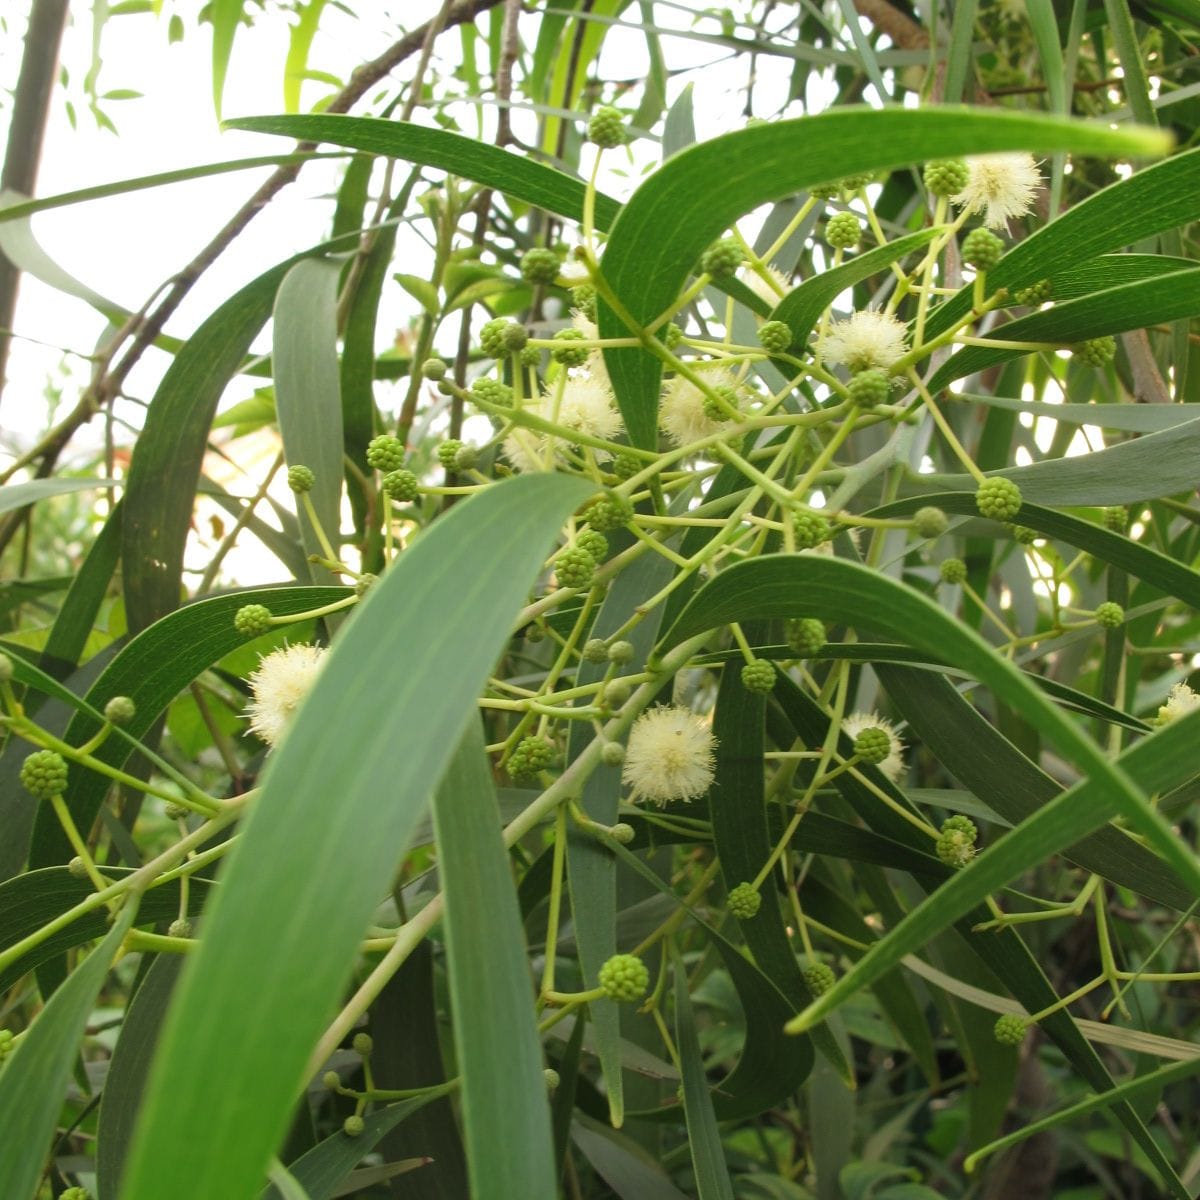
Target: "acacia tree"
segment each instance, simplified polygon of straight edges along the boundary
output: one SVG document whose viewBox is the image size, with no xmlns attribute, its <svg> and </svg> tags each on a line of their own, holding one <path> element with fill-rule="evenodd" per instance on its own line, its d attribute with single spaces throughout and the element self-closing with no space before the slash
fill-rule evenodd
<svg viewBox="0 0 1200 1200">
<path fill-rule="evenodd" d="M 901 6 L 744 4 L 711 16 L 657 2 L 544 6 L 457 0 L 360 68 L 320 111 L 237 119 L 232 126 L 299 142 L 266 183 L 110 342 L 71 411 L 4 473 L 1 540 L 11 560 L 31 505 L 82 487 L 55 467 L 81 427 L 117 403 L 128 374 L 151 344 L 174 354 L 134 434 L 116 503 L 67 582 L 24 577 L 7 588 L 1 680 L 5 824 L 0 943 L 4 1197 L 515 1196 L 880 1197 L 1052 1195 L 1190 1194 L 1196 1053 L 1186 987 L 1198 977 L 1190 919 L 1200 887 L 1188 808 L 1195 792 L 1197 533 L 1191 318 L 1200 311 L 1200 271 L 1190 260 L 1200 151 L 1189 150 L 1191 7 L 933 5 L 928 27 Z M 170 323 L 185 293 L 321 147 L 346 154 L 328 237 L 249 281 L 184 337 Z M 697 132 L 692 86 L 716 69 L 745 72 L 745 114 Z M 207 479 L 208 455 L 247 456 L 266 431 L 280 449 L 245 497 Z M 232 516 L 197 583 L 183 561 L 202 494 Z M 257 537 L 286 582 L 249 588 L 221 571 L 230 548 Z M 243 6 L 211 4 L 214 84 L 219 99 Z M 318 47 L 322 3 L 295 6 L 294 79 Z M 405 295 L 413 326 L 379 353 L 379 313 Z M 634 80 L 606 48 L 636 31 L 650 68 Z M 69 196 L 9 204 L 0 221 L 13 229 Z M 107 619 L 119 595 L 128 631 Z"/>
</svg>

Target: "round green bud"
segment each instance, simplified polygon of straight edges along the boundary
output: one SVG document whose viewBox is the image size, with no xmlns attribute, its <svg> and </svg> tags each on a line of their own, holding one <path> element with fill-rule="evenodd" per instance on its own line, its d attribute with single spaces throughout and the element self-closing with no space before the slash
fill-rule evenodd
<svg viewBox="0 0 1200 1200">
<path fill-rule="evenodd" d="M 977 830 L 973 822 L 964 816 L 956 815 L 946 820 L 943 824 L 941 832 L 935 843 L 935 852 L 938 859 L 946 865 L 956 869 L 965 866 L 974 857 Z"/>
<path fill-rule="evenodd" d="M 973 841 L 977 836 L 977 828 L 972 820 L 964 814 L 954 814 L 946 819 L 942 825 L 942 832 L 953 830 L 959 830 L 969 835 Z"/>
<path fill-rule="evenodd" d="M 825 237 L 830 246 L 836 248 L 847 248 L 857 245 L 861 237 L 861 226 L 857 216 L 850 212 L 840 212 L 829 217 L 826 224 Z"/>
<path fill-rule="evenodd" d="M 862 172 L 843 177 L 840 181 L 840 186 L 844 192 L 855 193 L 872 182 L 875 177 L 874 172 Z"/>
<path fill-rule="evenodd" d="M 737 413 L 739 409 L 737 389 L 731 386 L 718 386 L 712 389 L 713 395 L 705 397 L 702 405 L 705 416 L 716 422 L 731 420 L 731 413 Z"/>
<path fill-rule="evenodd" d="M 417 476 L 411 471 L 405 469 L 391 470 L 383 477 L 382 486 L 385 493 L 393 500 L 399 502 L 410 502 L 416 500 L 420 493 L 420 486 Z"/>
<path fill-rule="evenodd" d="M 633 519 L 634 513 L 632 504 L 623 497 L 613 493 L 609 493 L 591 502 L 582 512 L 582 519 L 596 532 L 607 533 L 625 526 Z"/>
<path fill-rule="evenodd" d="M 642 960 L 636 956 L 629 954 L 616 954 L 608 959 L 600 968 L 598 982 L 607 997 L 618 1002 L 632 1002 L 641 998 L 645 993 L 649 984 L 649 972 Z"/>
<path fill-rule="evenodd" d="M 436 389 L 441 396 L 452 397 L 457 395 L 459 389 L 457 383 L 452 377 L 445 376 L 436 383 Z"/>
<path fill-rule="evenodd" d="M 624 481 L 632 478 L 639 473 L 644 465 L 643 461 L 631 454 L 624 453 L 616 456 L 612 464 L 612 473 L 620 480 Z"/>
<path fill-rule="evenodd" d="M 595 110 L 588 123 L 587 130 L 587 139 L 602 149 L 616 148 L 624 144 L 627 138 L 623 114 L 612 106 L 601 106 Z"/>
<path fill-rule="evenodd" d="M 620 844 L 625 845 L 631 844 L 636 835 L 633 827 L 625 822 L 618 822 L 611 827 L 609 832 L 611 837 Z"/>
<path fill-rule="evenodd" d="M 1104 527 L 1113 532 L 1124 533 L 1128 525 L 1129 516 L 1128 511 L 1124 506 L 1111 506 L 1104 509 L 1103 514 Z"/>
<path fill-rule="evenodd" d="M 762 901 L 761 893 L 749 882 L 741 882 L 729 891 L 727 898 L 727 905 L 730 912 L 738 919 L 744 921 L 752 919 L 760 909 Z"/>
<path fill-rule="evenodd" d="M 931 162 L 924 169 L 924 180 L 927 190 L 936 197 L 949 197 L 963 191 L 969 179 L 969 167 L 963 160 L 951 159 Z"/>
<path fill-rule="evenodd" d="M 881 763 L 888 757 L 892 748 L 891 739 L 885 729 L 874 726 L 861 730 L 854 740 L 853 747 L 855 755 L 860 761 L 873 765 Z"/>
<path fill-rule="evenodd" d="M 555 746 L 545 738 L 535 735 L 522 738 L 510 755 L 506 764 L 510 776 L 519 779 L 532 779 L 552 765 L 555 757 Z"/>
<path fill-rule="evenodd" d="M 587 347 L 576 346 L 571 344 L 586 339 L 581 331 L 574 328 L 568 328 L 557 331 L 552 340 L 563 345 L 554 348 L 551 352 L 551 356 L 554 360 L 567 366 L 581 366 L 586 363 L 591 352 Z"/>
<path fill-rule="evenodd" d="M 105 719 L 113 725 L 124 725 L 132 721 L 136 714 L 136 706 L 131 697 L 121 695 L 112 697 L 106 704 L 103 711 Z"/>
<path fill-rule="evenodd" d="M 315 482 L 315 475 L 309 467 L 302 465 L 295 465 L 288 468 L 287 475 L 288 486 L 294 493 L 299 494 L 310 491 Z"/>
<path fill-rule="evenodd" d="M 440 381 L 446 377 L 448 369 L 447 363 L 438 358 L 432 357 L 425 360 L 421 368 L 421 372 L 424 378 L 434 382 Z"/>
<path fill-rule="evenodd" d="M 527 338 L 524 328 L 503 318 L 496 318 L 488 321 L 482 326 L 480 333 L 480 345 L 485 354 L 492 358 L 500 358 L 512 351 L 519 351 L 524 345 Z M 520 343 L 514 346 L 509 343 L 510 329 L 517 331 L 516 339 Z"/>
<path fill-rule="evenodd" d="M 363 597 L 378 580 L 378 575 L 368 572 L 363 572 L 357 579 L 354 586 L 355 593 L 359 598 Z"/>
<path fill-rule="evenodd" d="M 819 653 L 826 643 L 826 630 L 823 622 L 815 618 L 796 618 L 785 621 L 785 638 L 790 648 L 803 658 L 810 658 Z"/>
<path fill-rule="evenodd" d="M 766 659 L 756 658 L 742 665 L 740 676 L 743 687 L 748 691 L 758 694 L 769 694 L 774 688 L 776 677 L 776 669 L 773 663 Z"/>
<path fill-rule="evenodd" d="M 819 961 L 815 961 L 807 964 L 803 967 L 801 972 L 804 983 L 811 995 L 818 997 L 827 992 L 835 984 L 835 974 L 829 966 Z"/>
<path fill-rule="evenodd" d="M 186 918 L 176 918 L 168 927 L 167 933 L 169 937 L 185 939 L 191 937 L 193 930 L 192 922 Z"/>
<path fill-rule="evenodd" d="M 816 185 L 810 188 L 811 195 L 818 199 L 828 200 L 840 196 L 842 191 L 841 185 L 839 181 L 833 181 L 822 184 Z"/>
<path fill-rule="evenodd" d="M 598 564 L 604 561 L 608 554 L 609 544 L 606 536 L 592 528 L 586 528 L 576 536 L 575 544 L 589 553 Z"/>
<path fill-rule="evenodd" d="M 1111 363 L 1115 356 L 1116 350 L 1116 342 L 1112 336 L 1103 336 L 1083 341 L 1071 347 L 1073 356 L 1085 363 L 1096 368 L 1102 368 Z"/>
<path fill-rule="evenodd" d="M 616 665 L 623 665 L 629 663 L 635 656 L 635 646 L 627 640 L 619 640 L 613 642 L 608 648 L 608 659 Z"/>
<path fill-rule="evenodd" d="M 610 681 L 604 688 L 603 697 L 604 704 L 610 708 L 618 708 L 627 701 L 631 693 L 631 685 L 624 679 L 618 678 Z"/>
<path fill-rule="evenodd" d="M 1053 288 L 1051 281 L 1046 277 L 1031 285 L 1017 290 L 1013 293 L 1013 299 L 1016 304 L 1027 306 L 1039 306 L 1052 298 Z"/>
<path fill-rule="evenodd" d="M 965 562 L 961 558 L 952 557 L 942 561 L 939 567 L 939 574 L 942 582 L 953 585 L 959 585 L 967 581 L 968 573 Z"/>
<path fill-rule="evenodd" d="M 0 683 L 6 683 L 12 681 L 14 670 L 12 660 L 7 654 L 0 652 Z"/>
<path fill-rule="evenodd" d="M 582 651 L 582 657 L 587 662 L 595 664 L 606 662 L 608 658 L 606 642 L 601 638 L 592 638 L 587 640 Z"/>
<path fill-rule="evenodd" d="M 366 456 L 368 465 L 375 469 L 385 472 L 396 470 L 403 466 L 405 459 L 404 444 L 394 436 L 385 434 L 374 437 L 368 444 Z"/>
<path fill-rule="evenodd" d="M 252 604 L 243 606 L 237 610 L 234 619 L 234 626 L 238 633 L 245 637 L 256 637 L 266 633 L 272 626 L 272 615 L 269 609 L 261 604 Z"/>
<path fill-rule="evenodd" d="M 454 457 L 453 468 L 458 471 L 469 471 L 476 467 L 479 457 L 479 451 L 476 446 L 467 443 L 460 446 Z"/>
<path fill-rule="evenodd" d="M 69 873 L 73 878 L 80 879 L 87 879 L 89 876 L 88 868 L 82 857 L 76 855 L 70 859 L 67 865 Z"/>
<path fill-rule="evenodd" d="M 535 622 L 528 625 L 524 631 L 524 636 L 527 641 L 532 644 L 537 644 L 544 640 L 546 636 L 545 627 Z"/>
<path fill-rule="evenodd" d="M 1121 605 L 1115 602 L 1107 601 L 1099 605 L 1094 612 L 1094 618 L 1098 625 L 1108 630 L 1115 630 L 1121 627 L 1125 621 L 1125 612 Z"/>
<path fill-rule="evenodd" d="M 460 440 L 451 438 L 444 441 L 437 447 L 437 456 L 440 463 L 447 472 L 455 469 L 457 456 L 463 445 Z"/>
<path fill-rule="evenodd" d="M 31 795 L 40 800 L 47 800 L 64 792 L 67 784 L 68 770 L 66 761 L 57 751 L 43 749 L 34 752 L 26 757 L 20 770 L 20 780 L 22 784 Z"/>
<path fill-rule="evenodd" d="M 556 251 L 546 248 L 534 248 L 525 253 L 520 262 L 520 273 L 527 282 L 537 285 L 546 285 L 555 283 L 560 271 L 561 261 Z"/>
<path fill-rule="evenodd" d="M 1040 536 L 1037 531 L 1029 527 L 1012 523 L 1009 527 L 1015 541 L 1023 545 L 1031 545 Z"/>
<path fill-rule="evenodd" d="M 994 233 L 985 227 L 978 227 L 970 232 L 963 241 L 962 254 L 964 262 L 983 272 L 993 270 L 1004 254 L 1004 242 Z"/>
<path fill-rule="evenodd" d="M 362 1058 L 366 1058 L 371 1055 L 373 1048 L 373 1039 L 367 1032 L 360 1032 L 355 1034 L 351 1045 L 352 1051 Z"/>
<path fill-rule="evenodd" d="M 993 1030 L 995 1040 L 1004 1045 L 1016 1047 L 1022 1043 L 1025 1037 L 1027 1026 L 1026 1019 L 1017 1014 L 1003 1014 L 996 1021 Z"/>
<path fill-rule="evenodd" d="M 745 254 L 741 244 L 736 238 L 729 237 L 715 242 L 701 255 L 700 266 L 702 271 L 714 278 L 731 278 L 738 268 L 745 261 Z"/>
<path fill-rule="evenodd" d="M 529 345 L 520 351 L 518 358 L 521 365 L 527 368 L 534 368 L 538 367 L 541 361 L 541 350 L 535 346 Z"/>
<path fill-rule="evenodd" d="M 786 322 L 776 320 L 772 320 L 764 323 L 758 330 L 758 339 L 763 348 L 772 354 L 780 354 L 786 352 L 791 346 L 793 342 L 793 332 Z"/>
<path fill-rule="evenodd" d="M 1010 479 L 1000 476 L 986 478 L 976 491 L 976 507 L 982 516 L 998 521 L 1010 521 L 1020 510 L 1022 499 L 1018 485 Z"/>
<path fill-rule="evenodd" d="M 571 289 L 572 302 L 576 310 L 589 320 L 594 322 L 597 318 L 596 305 L 596 289 L 589 281 L 578 285 Z"/>
<path fill-rule="evenodd" d="M 669 322 L 664 328 L 662 334 L 662 340 L 667 349 L 673 349 L 679 345 L 683 338 L 683 330 L 679 325 L 673 322 Z"/>
<path fill-rule="evenodd" d="M 565 548 L 556 558 L 554 565 L 558 586 L 563 587 L 581 589 L 589 587 L 592 581 L 596 564 L 591 554 L 577 546 Z"/>
<path fill-rule="evenodd" d="M 473 396 L 487 403 L 501 407 L 511 407 L 513 403 L 513 391 L 510 386 L 488 377 L 483 377 L 474 381 L 471 389 Z"/>
<path fill-rule="evenodd" d="M 190 810 L 185 806 L 179 803 L 171 802 L 164 805 L 164 814 L 168 819 L 174 821 L 185 820 L 190 816 Z"/>
<path fill-rule="evenodd" d="M 85 1188 L 78 1186 L 73 1186 L 64 1190 L 60 1195 L 59 1200 L 90 1200 L 90 1194 Z"/>
<path fill-rule="evenodd" d="M 807 510 L 802 510 L 794 513 L 792 521 L 796 546 L 801 549 L 812 549 L 829 540 L 831 536 L 831 528 L 827 519 L 821 514 Z"/>
<path fill-rule="evenodd" d="M 949 523 L 946 513 L 941 509 L 935 506 L 924 506 L 914 513 L 912 526 L 915 533 L 920 537 L 930 539 L 937 538 L 946 532 Z"/>
<path fill-rule="evenodd" d="M 847 386 L 851 402 L 856 405 L 868 409 L 885 402 L 889 396 L 891 388 L 891 379 L 886 372 L 877 368 L 873 368 L 857 372 L 849 381 Z"/>
<path fill-rule="evenodd" d="M 607 742 L 602 747 L 600 753 L 601 760 L 604 765 L 611 767 L 617 767 L 623 764 L 625 757 L 625 748 L 620 742 Z"/>
<path fill-rule="evenodd" d="M 363 1118 L 357 1115 L 352 1115 L 345 1118 L 342 1128 L 345 1135 L 352 1137 L 358 1137 L 363 1133 L 365 1126 Z"/>
<path fill-rule="evenodd" d="M 552 1068 L 545 1068 L 543 1074 L 545 1083 L 548 1090 L 553 1091 L 559 1087 L 561 1081 L 559 1073 Z"/>
<path fill-rule="evenodd" d="M 329 1091 L 338 1091 L 341 1087 L 341 1081 L 340 1077 L 336 1071 L 331 1070 L 324 1073 L 322 1077 L 322 1083 Z"/>
</svg>

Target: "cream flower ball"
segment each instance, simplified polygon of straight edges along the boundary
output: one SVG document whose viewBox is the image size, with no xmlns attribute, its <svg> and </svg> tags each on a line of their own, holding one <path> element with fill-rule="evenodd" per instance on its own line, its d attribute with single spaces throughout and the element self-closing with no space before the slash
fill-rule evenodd
<svg viewBox="0 0 1200 1200">
<path fill-rule="evenodd" d="M 1009 219 L 1023 215 L 1030 211 L 1034 196 L 1042 184 L 1042 177 L 1032 156 L 1026 153 L 1007 153 L 968 158 L 967 163 L 969 173 L 968 180 L 962 191 L 952 197 L 953 203 L 964 207 L 970 212 L 983 212 L 985 225 L 995 229 L 1006 229 Z"/>
<path fill-rule="evenodd" d="M 631 789 L 632 799 L 648 801 L 661 807 L 672 801 L 697 799 L 707 792 L 714 777 L 715 763 L 714 752 L 715 740 L 708 726 L 691 709 L 675 705 L 655 707 L 642 713 L 630 729 L 621 778 Z"/>
<path fill-rule="evenodd" d="M 868 369 L 887 370 L 908 351 L 906 325 L 890 314 L 870 308 L 853 313 L 847 320 L 833 322 L 817 347 L 825 363 L 829 365 L 845 365 L 853 374 Z"/>
<path fill-rule="evenodd" d="M 869 728 L 879 728 L 887 735 L 889 743 L 889 751 L 886 757 L 876 765 L 878 770 L 893 782 L 897 782 L 905 770 L 904 753 L 904 744 L 893 724 L 875 713 L 858 712 L 846 717 L 841 723 L 841 732 L 853 742 L 862 731 Z"/>
<path fill-rule="evenodd" d="M 675 446 L 682 447 L 717 434 L 729 427 L 730 421 L 712 419 L 705 410 L 705 395 L 697 386 L 683 376 L 675 376 L 666 385 L 663 391 L 659 414 L 659 426 Z M 705 372 L 704 379 L 711 388 L 737 387 L 737 381 L 731 373 L 723 369 Z"/>
<path fill-rule="evenodd" d="M 1174 685 L 1169 691 L 1166 703 L 1160 707 L 1157 716 L 1157 724 L 1163 725 L 1185 716 L 1200 707 L 1200 697 L 1185 681 Z"/>
<path fill-rule="evenodd" d="M 327 650 L 308 644 L 297 644 L 280 648 L 263 657 L 258 668 L 248 679 L 254 697 L 246 709 L 251 729 L 271 747 L 277 746 L 283 738 L 295 712 L 312 687 L 324 663 Z"/>
</svg>

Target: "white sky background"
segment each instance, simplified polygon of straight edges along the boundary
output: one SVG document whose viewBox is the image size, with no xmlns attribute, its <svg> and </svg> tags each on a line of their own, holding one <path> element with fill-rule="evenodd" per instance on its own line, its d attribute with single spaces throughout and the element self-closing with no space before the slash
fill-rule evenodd
<svg viewBox="0 0 1200 1200">
<path fill-rule="evenodd" d="M 168 0 L 161 17 L 145 14 L 112 17 L 101 33 L 99 91 L 134 89 L 144 98 L 103 102 L 120 135 L 99 128 L 87 108 L 81 84 L 92 62 L 93 21 L 89 7 L 76 3 L 63 43 L 62 60 L 71 82 L 55 94 L 36 188 L 39 196 L 204 163 L 289 151 L 288 140 L 220 129 L 211 99 L 211 28 L 195 23 L 194 5 L 175 4 L 187 27 L 183 42 L 167 44 Z M 158 188 L 37 214 L 33 228 L 48 255 L 76 278 L 135 311 L 170 274 L 188 263 L 268 174 L 268 167 Z M 84 303 L 23 275 L 5 389 L 0 401 L 0 463 L 34 442 L 50 421 L 45 395 L 48 382 L 63 389 L 63 411 L 73 403 L 90 375 L 87 361 L 64 357 L 55 346 L 90 354 L 105 330 L 105 319 Z M 328 237 L 340 164 L 310 163 L 199 280 L 166 329 L 184 337 L 242 284 L 296 251 Z M 309 67 L 346 79 L 355 67 L 434 14 L 441 0 L 399 0 L 359 6 L 353 19 L 329 4 L 310 53 Z M 702 138 L 742 126 L 746 62 L 715 46 L 673 38 L 664 47 L 670 69 L 668 104 L 696 79 L 696 124 Z M 273 10 L 238 31 L 226 83 L 223 113 L 229 116 L 283 112 L 282 72 L 288 44 L 287 22 Z M 648 69 L 644 38 L 634 30 L 611 30 L 600 66 L 601 78 L 636 78 Z M 379 350 L 415 316 L 413 302 L 396 286 L 385 288 L 378 326 Z M 756 97 L 772 113 L 786 93 L 790 61 L 759 58 Z M 15 12 L 0 40 L 0 85 L 11 90 L 19 71 L 25 16 Z M 170 357 L 151 349 L 125 385 L 129 395 L 148 402 Z M 102 422 L 97 418 L 77 436 L 63 466 L 85 467 L 102 445 Z M 394 269 L 421 273 L 424 246 L 403 229 Z M 266 565 L 248 545 L 248 553 L 230 559 L 227 574 L 246 584 Z M 687 29 L 694 23 L 685 6 L 657 5 L 658 23 Z M 360 116 L 371 113 L 373 97 L 393 90 L 412 71 L 415 57 L 355 109 Z M 658 145 L 645 140 L 636 145 L 637 170 L 658 162 Z M 225 394 L 224 407 L 248 397 L 255 383 L 235 378 Z M 326 84 L 308 82 L 301 97 L 303 110 L 331 92 Z M 637 179 L 608 177 L 601 185 L 618 197 L 628 194 Z M 246 475 L 222 480 L 234 493 L 250 494 L 258 480 Z M 534 115 L 515 112 L 517 135 L 534 141 Z M 475 107 L 461 104 L 454 112 L 466 133 L 475 132 Z M 440 40 L 441 53 L 453 60 L 462 45 L 455 30 Z M 395 410 L 394 385 L 383 384 L 376 394 L 386 410 Z M 7 138 L 8 100 L 0 114 L 0 137 Z M 526 39 L 533 37 L 535 24 L 527 15 L 520 26 Z M 136 423 L 137 407 L 124 404 L 119 415 Z M 76 105 L 76 128 L 67 119 L 66 100 Z M 641 96 L 636 92 L 618 102 L 627 108 Z M 269 327 L 255 346 L 269 347 Z M 430 116 L 418 109 L 414 119 L 427 124 Z M 279 576 L 273 559 L 266 577 Z M 718 32 L 712 20 L 699 27 Z"/>
</svg>

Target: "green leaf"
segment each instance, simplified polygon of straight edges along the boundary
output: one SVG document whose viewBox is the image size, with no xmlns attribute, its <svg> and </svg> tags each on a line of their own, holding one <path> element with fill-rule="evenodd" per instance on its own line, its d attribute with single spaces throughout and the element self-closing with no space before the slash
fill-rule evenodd
<svg viewBox="0 0 1200 1200">
<path fill-rule="evenodd" d="M 555 1159 L 541 1049 L 532 1006 L 527 954 L 508 856 L 500 836 L 499 815 L 480 722 L 473 720 L 435 795 L 433 809 L 445 906 L 444 926 L 457 1060 L 462 1079 L 462 1105 L 472 1197 L 484 1200 L 553 1194 L 555 1186 Z"/>
<path fill-rule="evenodd" d="M 106 936 L 54 994 L 13 1050 L 0 1077 L 0 1117 L 9 1139 L 5 1154 L 0 1157 L 0 1196 L 25 1198 L 35 1194 L 85 1026 L 110 966 L 137 912 L 137 897 L 130 896 Z"/>
<path fill-rule="evenodd" d="M 285 109 L 292 114 L 299 110 L 302 84 L 306 74 L 308 58 L 326 0 L 310 0 L 300 8 L 298 21 L 290 28 L 289 45 L 284 67 L 284 84 L 283 89 Z"/>
<path fill-rule="evenodd" d="M 560 523 L 591 491 L 583 481 L 552 476 L 515 478 L 453 508 L 401 555 L 346 626 L 284 743 L 267 766 L 262 791 L 222 872 L 222 886 L 206 916 L 205 936 L 184 972 L 153 1070 L 127 1176 L 130 1196 L 170 1189 L 176 1200 L 250 1196 L 283 1133 L 294 1096 L 304 1080 L 307 1061 L 348 977 L 360 937 L 387 886 L 434 784 L 449 760 L 497 654 Z M 235 990 L 244 998 L 232 1027 L 217 1000 Z M 241 1079 L 236 1106 L 229 1104 L 226 1080 Z M 195 1122 L 204 1124 L 206 1139 L 194 1138 Z"/>
<path fill-rule="evenodd" d="M 1120 130 L 1010 112 L 934 109 L 916 111 L 848 109 L 742 129 L 678 153 L 639 187 L 620 213 L 603 256 L 603 274 L 630 317 L 638 325 L 647 325 L 674 301 L 703 250 L 741 215 L 761 204 L 842 175 L 967 153 L 1002 150 L 1061 150 L 1102 154 L 1157 154 L 1170 146 L 1160 132 L 1127 128 Z M 632 443 L 648 448 L 654 445 L 661 362 L 638 348 L 609 348 L 603 352 Z M 599 303 L 600 336 L 621 337 L 628 332 L 608 304 Z M 672 220 L 664 227 L 662 212 L 672 212 Z"/>
<path fill-rule="evenodd" d="M 1200 404 L 1175 403 L 1169 404 L 1125 403 L 1067 403 L 1057 404 L 972 393 L 959 393 L 959 400 L 1017 412 L 1024 412 L 1036 418 L 1042 417 L 1072 425 L 1088 425 L 1104 429 L 1146 434 L 1160 432 L 1200 419 Z"/>
<path fill-rule="evenodd" d="M 78 478 L 63 477 L 59 478 L 33 480 L 29 482 L 0 487 L 0 514 L 28 506 L 46 498 L 83 491 L 120 486 L 117 481 L 106 479 Z"/>
<path fill-rule="evenodd" d="M 293 137 L 303 140 L 333 144 L 434 167 L 488 186 L 506 195 L 578 221 L 582 217 L 585 186 L 580 180 L 533 160 L 468 137 L 398 121 L 337 115 L 251 117 L 225 122 L 229 128 Z M 596 228 L 606 230 L 615 220 L 619 202 L 599 193 L 596 198 Z"/>
<path fill-rule="evenodd" d="M 244 0 L 212 0 L 208 10 L 213 29 L 212 66 L 214 111 L 220 120 L 223 94 L 228 66 L 236 33 L 243 16 Z"/>
<path fill-rule="evenodd" d="M 577 1110 L 571 1128 L 571 1139 L 596 1172 L 622 1200 L 687 1200 L 686 1194 L 677 1189 L 659 1163 L 634 1141 L 608 1128 Z"/>
<path fill-rule="evenodd" d="M 321 528 L 336 554 L 339 550 L 343 464 L 342 408 L 337 347 L 337 297 L 341 263 L 313 257 L 293 265 L 279 285 L 273 312 L 273 361 L 275 373 L 275 401 L 287 464 L 309 466 L 316 480 L 308 493 Z M 321 540 L 297 496 L 303 542 L 308 554 L 326 555 Z M 308 564 L 313 583 L 327 583 L 331 572 L 316 564 Z"/>
<path fill-rule="evenodd" d="M 687 973 L 677 954 L 674 965 L 675 1029 L 683 1081 L 683 1099 L 690 1151 L 699 1200 L 735 1200 L 714 1113 L 687 986 Z"/>
<path fill-rule="evenodd" d="M 1001 325 L 993 336 L 1008 341 L 1050 342 L 1063 345 L 1200 314 L 1200 267 L 1152 277 L 1060 303 Z M 959 350 L 933 374 L 927 385 L 934 394 L 951 382 L 1030 351 L 972 345 Z"/>
</svg>

